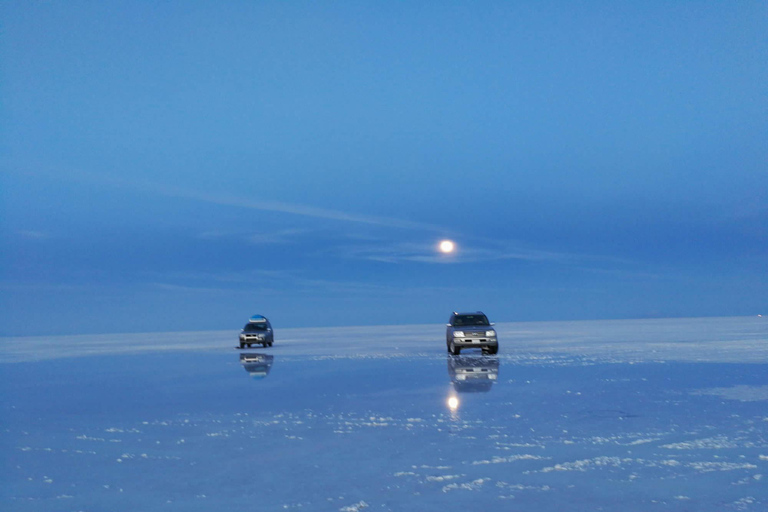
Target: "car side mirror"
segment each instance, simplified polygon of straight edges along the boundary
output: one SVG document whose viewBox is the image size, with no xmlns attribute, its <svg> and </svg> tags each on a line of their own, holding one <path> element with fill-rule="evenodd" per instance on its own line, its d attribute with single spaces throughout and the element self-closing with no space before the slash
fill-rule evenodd
<svg viewBox="0 0 768 512">
<path fill-rule="evenodd" d="M 447 327 L 451 327 L 451 324 L 449 323 L 446 324 Z"/>
<path fill-rule="evenodd" d="M 489 324 L 492 326 L 495 326 L 495 322 L 493 322 Z"/>
</svg>

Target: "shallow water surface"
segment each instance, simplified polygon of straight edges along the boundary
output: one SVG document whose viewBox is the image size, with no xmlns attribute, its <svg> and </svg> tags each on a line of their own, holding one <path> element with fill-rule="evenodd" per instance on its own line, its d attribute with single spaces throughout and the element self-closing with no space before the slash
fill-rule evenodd
<svg viewBox="0 0 768 512">
<path fill-rule="evenodd" d="M 347 351 L 305 354 L 276 345 L 269 349 L 161 352 L 64 358 L 2 364 L 2 508 L 19 511 L 102 510 L 429 510 L 699 510 L 765 510 L 768 504 L 768 367 L 765 363 L 585 361 L 582 357 L 537 357 L 508 350 L 495 357 L 468 350 L 457 357 L 447 355 L 437 342 L 433 350 L 360 354 Z"/>
</svg>

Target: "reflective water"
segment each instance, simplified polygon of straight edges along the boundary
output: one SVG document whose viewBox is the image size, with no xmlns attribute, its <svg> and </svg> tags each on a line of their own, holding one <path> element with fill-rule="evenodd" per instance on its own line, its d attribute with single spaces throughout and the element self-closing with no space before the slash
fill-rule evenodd
<svg viewBox="0 0 768 512">
<path fill-rule="evenodd" d="M 415 353 L 298 350 L 278 341 L 269 349 L 157 352 L 129 355 L 110 354 L 2 364 L 2 509 L 15 511 L 112 510 L 524 510 L 550 511 L 561 510 L 767 510 L 768 500 L 768 364 L 759 358 L 754 363 L 629 362 L 535 357 L 507 348 L 497 357 L 470 351 L 449 357 L 439 340 Z"/>
</svg>

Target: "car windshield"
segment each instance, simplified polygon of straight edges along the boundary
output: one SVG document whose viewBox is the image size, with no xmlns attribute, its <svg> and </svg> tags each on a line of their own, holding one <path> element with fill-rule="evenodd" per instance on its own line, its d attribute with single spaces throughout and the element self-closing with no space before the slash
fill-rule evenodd
<svg viewBox="0 0 768 512">
<path fill-rule="evenodd" d="M 246 332 L 265 331 L 266 331 L 268 325 L 264 322 L 260 322 L 258 323 L 250 323 L 246 324 L 243 330 Z"/>
<path fill-rule="evenodd" d="M 488 320 L 485 315 L 479 314 L 481 315 L 462 315 L 456 316 L 454 322 L 454 326 L 486 326 L 490 325 Z"/>
</svg>

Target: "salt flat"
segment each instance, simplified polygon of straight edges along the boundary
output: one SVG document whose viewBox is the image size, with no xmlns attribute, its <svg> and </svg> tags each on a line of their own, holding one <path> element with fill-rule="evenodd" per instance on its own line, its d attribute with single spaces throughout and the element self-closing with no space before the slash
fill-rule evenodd
<svg viewBox="0 0 768 512">
<path fill-rule="evenodd" d="M 102 510 L 533 510 L 700 511 L 768 509 L 768 321 L 763 318 L 695 319 L 497 324 L 502 349 L 497 358 L 467 350 L 457 357 L 446 355 L 442 325 L 292 329 L 277 329 L 274 347 L 234 350 L 237 331 L 1 339 L 0 380 L 3 435 L 0 508 L 19 511 Z"/>
<path fill-rule="evenodd" d="M 711 318 L 552 322 L 499 323 L 495 326 L 504 344 L 504 355 L 565 357 L 571 356 L 623 362 L 664 360 L 695 362 L 768 362 L 768 317 L 734 317 L 730 318 Z M 16 337 L 0 337 L 0 362 L 38 361 L 68 357 L 169 352 L 203 351 L 224 352 L 236 345 L 238 330 L 220 331 Z M 304 328 L 277 329 L 280 353 L 287 355 L 333 355 L 343 357 L 382 356 L 392 357 L 434 354 L 444 337 L 444 326 L 424 325 Z"/>
</svg>

